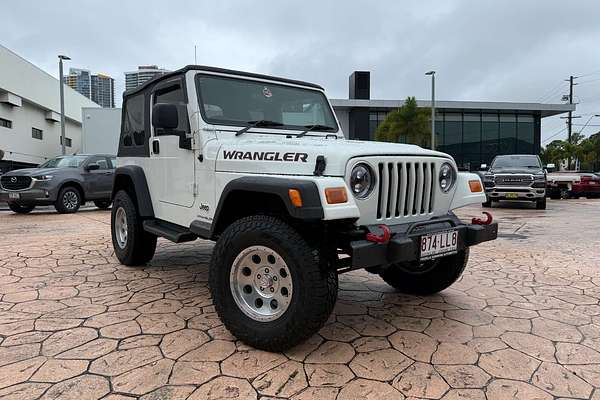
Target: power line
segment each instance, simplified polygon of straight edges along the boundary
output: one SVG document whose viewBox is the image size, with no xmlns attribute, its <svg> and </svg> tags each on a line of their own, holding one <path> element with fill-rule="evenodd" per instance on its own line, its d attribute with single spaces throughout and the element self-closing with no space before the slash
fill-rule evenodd
<svg viewBox="0 0 600 400">
<path fill-rule="evenodd" d="M 567 126 L 564 127 L 564 128 L 547 138 L 543 140 L 542 144 L 547 142 L 551 139 L 557 136 L 563 132 L 567 129 Z"/>
<path fill-rule="evenodd" d="M 581 74 L 577 77 L 584 77 L 593 75 L 600 74 L 600 70 L 597 70 L 589 73 L 583 74 Z"/>
<path fill-rule="evenodd" d="M 537 99 L 536 101 L 542 103 L 546 101 L 551 98 L 558 93 L 563 90 L 564 81 L 562 81 L 557 85 L 555 86 Z"/>
</svg>

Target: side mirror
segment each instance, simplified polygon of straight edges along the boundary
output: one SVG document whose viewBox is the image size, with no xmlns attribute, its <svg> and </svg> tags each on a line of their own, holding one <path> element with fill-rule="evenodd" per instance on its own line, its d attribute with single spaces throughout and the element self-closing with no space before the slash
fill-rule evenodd
<svg viewBox="0 0 600 400">
<path fill-rule="evenodd" d="M 85 169 L 87 171 L 99 170 L 100 168 L 101 167 L 97 164 L 90 164 L 86 166 Z"/>
<path fill-rule="evenodd" d="M 158 128 L 168 130 L 176 129 L 179 123 L 178 112 L 177 106 L 175 104 L 165 103 L 158 103 L 153 106 L 152 111 L 152 124 L 154 128 Z"/>
<path fill-rule="evenodd" d="M 488 169 L 487 163 L 486 165 L 485 163 L 480 165 L 480 170 L 485 171 Z"/>
</svg>

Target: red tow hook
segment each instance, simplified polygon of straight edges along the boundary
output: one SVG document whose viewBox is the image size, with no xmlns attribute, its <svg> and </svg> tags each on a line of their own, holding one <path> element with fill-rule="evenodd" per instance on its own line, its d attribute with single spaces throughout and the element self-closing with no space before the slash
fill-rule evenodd
<svg viewBox="0 0 600 400">
<path fill-rule="evenodd" d="M 378 225 L 379 228 L 383 231 L 383 235 L 377 235 L 373 233 L 368 233 L 366 236 L 366 240 L 373 242 L 378 243 L 384 244 L 388 242 L 391 236 L 391 232 L 388 226 L 386 225 Z"/>
<path fill-rule="evenodd" d="M 493 219 L 492 215 L 488 212 L 483 212 L 483 213 L 486 217 L 485 221 L 479 218 L 473 218 L 472 220 L 472 224 L 479 225 L 488 225 L 492 223 Z"/>
</svg>

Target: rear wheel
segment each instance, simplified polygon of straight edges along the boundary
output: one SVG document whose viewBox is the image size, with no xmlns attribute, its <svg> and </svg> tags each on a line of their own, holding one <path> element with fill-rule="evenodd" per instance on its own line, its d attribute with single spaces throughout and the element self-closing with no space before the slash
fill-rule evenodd
<svg viewBox="0 0 600 400">
<path fill-rule="evenodd" d="M 56 210 L 61 214 L 74 213 L 78 211 L 81 205 L 82 201 L 82 196 L 78 189 L 72 186 L 68 186 L 61 189 L 57 198 L 55 205 Z"/>
<path fill-rule="evenodd" d="M 316 246 L 311 245 L 292 227 L 279 219 L 268 216 L 251 216 L 239 220 L 230 225 L 220 237 L 213 252 L 209 276 L 211 294 L 218 314 L 229 331 L 244 342 L 256 348 L 271 351 L 281 351 L 291 347 L 306 339 L 318 331 L 329 317 L 337 297 L 337 274 L 325 267 Z"/>
<path fill-rule="evenodd" d="M 546 208 L 547 200 L 546 202 L 546 197 L 545 197 L 538 199 L 536 202 L 536 209 L 541 210 L 545 210 Z"/>
<path fill-rule="evenodd" d="M 17 203 L 11 202 L 12 203 L 8 203 L 8 207 L 14 212 L 18 214 L 25 214 L 29 213 L 35 209 L 35 205 L 21 205 Z"/>
<path fill-rule="evenodd" d="M 141 265 L 150 261 L 153 257 L 156 249 L 157 237 L 147 232 L 143 229 L 142 220 L 139 216 L 135 204 L 127 192 L 122 190 L 118 192 L 114 199 L 111 217 L 111 233 L 113 246 L 116 256 L 121 263 L 125 265 Z"/>
<path fill-rule="evenodd" d="M 98 201 L 94 201 L 95 206 L 101 209 L 107 209 L 110 207 L 111 203 L 111 201 L 109 200 L 96 200 Z"/>
<path fill-rule="evenodd" d="M 430 295 L 441 291 L 452 285 L 461 275 L 468 261 L 469 255 L 469 249 L 467 248 L 455 254 L 434 260 L 421 263 L 417 262 L 392 264 L 380 273 L 380 275 L 384 281 L 402 293 L 422 295 Z"/>
</svg>

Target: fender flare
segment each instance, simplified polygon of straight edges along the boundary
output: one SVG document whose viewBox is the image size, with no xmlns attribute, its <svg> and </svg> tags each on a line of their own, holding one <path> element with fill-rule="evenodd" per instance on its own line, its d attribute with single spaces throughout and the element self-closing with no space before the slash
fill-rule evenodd
<svg viewBox="0 0 600 400">
<path fill-rule="evenodd" d="M 197 220 L 193 222 L 190 227 L 191 231 L 202 237 L 209 238 L 213 238 L 220 221 L 222 218 L 223 208 L 230 194 L 237 192 L 256 193 L 274 195 L 281 199 L 289 215 L 293 218 L 304 220 L 320 220 L 324 218 L 324 213 L 317 185 L 313 181 L 298 179 L 261 176 L 247 176 L 235 179 L 227 183 L 222 192 L 211 224 Z M 289 189 L 295 189 L 299 191 L 302 199 L 303 207 L 297 207 L 293 205 L 289 197 Z"/>
<path fill-rule="evenodd" d="M 134 199 L 136 203 L 139 215 L 142 217 L 146 217 L 153 218 L 154 216 L 152 201 L 144 171 L 140 166 L 132 165 L 120 166 L 115 170 L 114 181 L 111 197 L 113 201 L 118 190 L 123 189 L 119 182 L 122 177 L 127 177 L 132 183 L 133 187 L 131 188 L 135 194 Z"/>
</svg>

